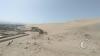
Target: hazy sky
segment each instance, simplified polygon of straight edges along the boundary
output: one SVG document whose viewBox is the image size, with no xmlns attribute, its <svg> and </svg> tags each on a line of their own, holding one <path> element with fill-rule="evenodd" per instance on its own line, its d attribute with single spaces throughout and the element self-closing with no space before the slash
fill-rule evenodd
<svg viewBox="0 0 100 56">
<path fill-rule="evenodd" d="M 61 22 L 70 20 L 78 18 L 82 18 L 93 17 L 99 17 L 100 15 L 100 0 L 0 0 L 0 22 L 9 22 L 24 23 L 40 23 L 55 22 Z"/>
</svg>

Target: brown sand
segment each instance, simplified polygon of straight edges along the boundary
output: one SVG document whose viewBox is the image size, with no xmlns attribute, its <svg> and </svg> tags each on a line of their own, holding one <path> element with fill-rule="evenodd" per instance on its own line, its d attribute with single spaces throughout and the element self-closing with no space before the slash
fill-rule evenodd
<svg viewBox="0 0 100 56">
<path fill-rule="evenodd" d="M 19 38 L 13 40 L 13 44 L 12 42 L 9 46 L 6 45 L 10 42 L 9 41 L 1 43 L 0 44 L 0 56 L 100 56 L 100 41 L 99 43 L 100 39 L 100 20 L 85 20 L 83 21 L 84 20 L 80 21 L 75 22 L 75 21 L 68 23 L 51 24 L 47 24 L 33 25 L 27 25 L 28 28 L 28 26 L 32 27 L 30 26 L 35 26 L 39 27 L 44 30 L 48 32 L 48 35 L 46 35 L 38 36 L 38 33 L 28 32 L 27 33 L 31 35 Z"/>
</svg>

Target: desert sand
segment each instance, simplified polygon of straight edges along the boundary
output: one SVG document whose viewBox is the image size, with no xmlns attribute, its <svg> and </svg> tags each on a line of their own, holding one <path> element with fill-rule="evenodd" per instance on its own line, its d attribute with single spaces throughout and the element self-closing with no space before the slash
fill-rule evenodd
<svg viewBox="0 0 100 56">
<path fill-rule="evenodd" d="M 67 23 L 60 23 L 44 24 L 26 25 L 26 27 L 34 27 L 32 26 L 38 27 L 44 30 L 45 32 L 46 30 L 48 34 L 40 35 L 36 32 L 25 32 L 30 35 L 22 37 L 15 39 L 14 38 L 13 41 L 9 46 L 8 44 L 11 40 L 4 42 L 0 43 L 0 56 L 100 56 L 100 41 L 99 43 L 100 39 L 100 20 L 98 19 L 93 19 L 91 20 L 86 20 L 74 21 Z"/>
</svg>

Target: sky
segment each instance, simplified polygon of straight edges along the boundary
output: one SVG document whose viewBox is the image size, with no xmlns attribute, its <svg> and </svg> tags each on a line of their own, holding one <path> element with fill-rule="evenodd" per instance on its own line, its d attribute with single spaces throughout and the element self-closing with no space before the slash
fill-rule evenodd
<svg viewBox="0 0 100 56">
<path fill-rule="evenodd" d="M 0 0 L 0 22 L 4 22 L 17 23 L 50 23 L 59 22 L 63 22 L 77 19 L 78 18 L 89 18 L 96 17 L 100 17 L 100 0 Z"/>
</svg>

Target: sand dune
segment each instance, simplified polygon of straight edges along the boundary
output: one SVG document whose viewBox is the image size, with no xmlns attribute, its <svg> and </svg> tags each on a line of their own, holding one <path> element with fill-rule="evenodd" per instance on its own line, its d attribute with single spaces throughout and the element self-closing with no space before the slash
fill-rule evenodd
<svg viewBox="0 0 100 56">
<path fill-rule="evenodd" d="M 32 25 L 30 26 L 35 26 L 39 27 L 43 29 L 51 34 L 55 34 L 60 33 L 65 31 L 66 33 L 66 30 L 72 29 L 80 27 L 82 27 L 90 25 L 99 24 L 100 22 L 100 20 L 98 18 L 97 20 L 93 19 L 91 20 L 84 20 L 74 21 L 66 23 L 59 23 L 45 24 L 36 25 Z"/>
<path fill-rule="evenodd" d="M 37 35 L 32 32 L 28 32 L 29 36 L 22 37 L 22 38 L 15 39 L 12 41 L 14 41 L 11 45 L 7 46 L 7 45 L 9 41 L 1 43 L 0 44 L 0 56 L 98 56 L 100 55 L 99 51 L 100 53 L 100 41 L 99 43 L 100 39 L 100 20 L 95 20 L 96 19 L 92 20 L 83 20 L 70 22 L 68 23 L 48 24 L 33 25 L 29 25 L 26 27 L 31 26 L 29 27 L 33 26 L 38 27 L 48 32 L 48 35 L 44 35 L 38 36 L 38 33 Z"/>
</svg>

